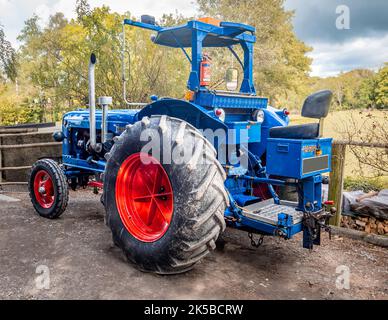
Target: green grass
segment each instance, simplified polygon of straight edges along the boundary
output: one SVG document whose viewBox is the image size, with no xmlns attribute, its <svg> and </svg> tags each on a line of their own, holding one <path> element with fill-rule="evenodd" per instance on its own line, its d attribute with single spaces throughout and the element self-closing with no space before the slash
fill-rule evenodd
<svg viewBox="0 0 388 320">
<path fill-rule="evenodd" d="M 382 177 L 371 178 L 365 177 L 346 177 L 344 180 L 344 189 L 347 190 L 351 191 L 356 190 L 361 190 L 367 193 L 367 192 L 372 191 L 378 191 L 387 187 L 388 181 L 385 180 L 387 179 L 382 179 Z"/>
</svg>

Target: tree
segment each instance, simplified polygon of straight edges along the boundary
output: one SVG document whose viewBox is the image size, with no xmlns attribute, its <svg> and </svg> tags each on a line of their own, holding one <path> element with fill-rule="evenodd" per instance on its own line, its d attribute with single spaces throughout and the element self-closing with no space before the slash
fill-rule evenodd
<svg viewBox="0 0 388 320">
<path fill-rule="evenodd" d="M 61 13 L 51 16 L 48 24 L 44 29 L 39 28 L 37 16 L 33 17 L 26 22 L 19 39 L 22 43 L 20 53 L 21 59 L 25 62 L 22 69 L 25 76 L 33 86 L 30 95 L 34 101 L 38 101 L 48 120 L 57 120 L 62 113 L 75 107 L 84 106 L 88 103 L 88 63 L 90 55 L 93 51 L 97 56 L 98 62 L 96 66 L 96 96 L 108 95 L 113 97 L 115 103 L 113 107 L 125 107 L 122 94 L 121 55 L 121 41 L 122 22 L 126 16 L 111 12 L 107 6 L 93 9 L 88 15 L 83 16 L 82 21 L 76 20 L 67 21 Z M 186 82 L 189 69 L 184 57 L 179 50 L 157 46 L 150 41 L 150 32 L 143 29 L 126 27 L 126 36 L 130 58 L 130 77 L 127 89 L 127 99 L 133 102 L 141 102 L 148 101 L 151 94 L 156 94 L 160 96 L 169 96 L 184 97 Z M 163 21 L 174 22 L 182 17 L 165 16 Z M 31 108 L 31 98 L 26 103 L 26 107 Z"/>
<path fill-rule="evenodd" d="M 388 129 L 386 125 L 388 118 L 388 113 L 381 111 L 372 112 L 368 111 L 360 111 L 358 117 L 356 117 L 351 113 L 346 122 L 342 123 L 342 127 L 338 130 L 344 140 L 366 143 L 378 143 L 388 145 Z M 359 173 L 362 173 L 363 165 L 365 165 L 373 169 L 376 176 L 388 175 L 388 154 L 386 148 L 374 148 L 366 147 L 350 146 L 348 147 L 359 163 Z"/>
<path fill-rule="evenodd" d="M 333 93 L 333 108 L 339 110 L 344 109 L 371 108 L 375 107 L 375 95 L 374 91 L 376 74 L 373 71 L 364 69 L 357 69 L 349 72 L 339 74 L 338 76 L 325 78 L 311 78 L 310 83 L 311 91 L 315 91 L 323 89 L 330 89 Z"/>
<path fill-rule="evenodd" d="M 386 63 L 384 67 L 380 69 L 376 77 L 375 98 L 377 107 L 383 109 L 388 109 L 388 63 Z"/>
<path fill-rule="evenodd" d="M 259 95 L 266 95 L 270 97 L 271 103 L 278 103 L 293 96 L 294 103 L 300 105 L 301 99 L 295 97 L 304 95 L 305 90 L 304 86 L 307 82 L 311 61 L 306 55 L 311 49 L 297 39 L 293 31 L 291 20 L 292 16 L 292 12 L 286 12 L 283 7 L 285 0 L 264 1 L 266 0 L 256 1 L 241 0 L 237 2 L 233 0 L 197 0 L 200 10 L 202 14 L 217 17 L 223 20 L 245 23 L 255 26 L 256 30 L 257 43 L 255 47 L 254 56 L 255 60 L 254 67 L 254 72 L 256 88 Z"/>
<path fill-rule="evenodd" d="M 11 43 L 6 39 L 4 31 L 2 26 L 0 24 L 0 72 L 1 72 L 0 76 L 4 79 L 4 77 L 11 80 L 11 81 L 15 81 L 17 74 L 17 60 L 15 51 L 12 47 Z"/>
<path fill-rule="evenodd" d="M 77 0 L 76 3 L 76 9 L 75 9 L 77 16 L 78 21 L 82 21 L 84 17 L 88 16 L 91 12 L 91 8 L 87 0 Z"/>
<path fill-rule="evenodd" d="M 39 26 L 39 18 L 35 13 L 31 18 L 27 19 L 24 23 L 24 26 L 19 35 L 17 38 L 19 41 L 23 42 L 25 46 L 29 45 L 29 41 L 34 39 L 40 35 L 41 34 L 41 30 Z"/>
<path fill-rule="evenodd" d="M 98 61 L 96 68 L 96 96 L 108 95 L 113 97 L 114 103 L 113 108 L 121 108 L 126 106 L 122 92 L 121 56 L 122 40 L 122 22 L 124 18 L 131 18 L 130 13 L 122 14 L 111 12 L 107 6 L 92 9 L 86 0 L 78 0 L 76 8 L 77 19 L 67 20 L 61 12 L 51 16 L 47 25 L 42 27 L 36 14 L 27 20 L 18 38 L 21 44 L 17 54 L 7 55 L 13 59 L 0 59 L 0 71 L 8 80 L 13 78 L 17 69 L 20 96 L 10 98 L 14 106 L 22 109 L 15 121 L 46 121 L 59 120 L 61 115 L 68 110 L 88 105 L 88 62 L 92 51 L 97 55 Z M 242 1 L 235 3 L 231 0 L 198 0 L 202 14 L 211 15 L 226 20 L 251 24 L 257 27 L 257 42 L 254 53 L 255 61 L 254 67 L 255 83 L 259 95 L 270 96 L 270 103 L 278 107 L 300 107 L 306 95 L 318 89 L 328 88 L 334 91 L 337 98 L 334 103 L 337 108 L 387 107 L 387 67 L 381 69 L 377 74 L 368 70 L 359 70 L 324 79 L 307 77 L 311 60 L 305 55 L 310 49 L 297 39 L 293 32 L 291 22 L 292 13 L 283 10 L 283 0 Z M 127 88 L 127 99 L 133 102 L 148 102 L 151 94 L 181 98 L 185 94 L 190 65 L 180 50 L 155 45 L 150 39 L 150 31 L 126 26 L 125 33 L 128 51 L 125 55 L 129 80 Z M 213 59 L 213 89 L 223 82 L 226 68 L 238 65 L 229 50 L 205 48 L 210 52 Z M 182 24 L 191 19 L 178 14 L 172 15 L 165 15 L 158 21 L 159 25 L 168 26 Z M 0 93 L 3 97 L 13 90 L 8 83 L 0 86 Z M 0 36 L 3 44 L 7 44 L 3 32 Z M 18 66 L 5 61 L 20 61 Z M 7 50 L 1 50 L 0 55 L 6 56 Z M 11 113 L 18 108 L 7 107 Z M 237 52 L 241 58 L 242 50 L 237 48 Z"/>
<path fill-rule="evenodd" d="M 376 76 L 373 72 L 372 74 L 369 78 L 364 79 L 360 86 L 356 97 L 358 101 L 358 107 L 363 108 L 375 108 L 376 98 L 375 94 L 376 80 Z"/>
</svg>

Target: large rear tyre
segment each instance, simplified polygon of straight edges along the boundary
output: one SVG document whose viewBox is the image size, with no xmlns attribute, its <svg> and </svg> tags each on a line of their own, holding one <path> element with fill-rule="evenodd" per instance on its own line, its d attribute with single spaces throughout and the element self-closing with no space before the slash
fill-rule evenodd
<svg viewBox="0 0 388 320">
<path fill-rule="evenodd" d="M 162 274 L 171 274 L 184 272 L 191 269 L 200 260 L 215 248 L 215 242 L 220 234 L 225 228 L 224 212 L 228 204 L 228 197 L 224 187 L 225 173 L 218 161 L 213 146 L 191 125 L 179 119 L 163 116 L 152 116 L 129 126 L 116 141 L 111 151 L 107 156 L 108 160 L 104 180 L 104 200 L 106 211 L 106 221 L 111 230 L 115 244 L 121 248 L 130 262 L 134 263 L 140 270 Z M 158 146 L 163 152 L 159 159 L 143 151 L 149 140 L 144 141 L 144 132 L 149 132 L 149 137 L 159 135 Z M 189 160 L 178 164 L 173 160 L 168 162 L 168 157 L 183 150 L 190 150 L 192 155 Z M 204 155 L 207 161 L 199 161 Z"/>
<path fill-rule="evenodd" d="M 43 159 L 37 161 L 32 167 L 28 183 L 29 193 L 33 206 L 39 215 L 45 218 L 54 219 L 59 217 L 66 209 L 68 201 L 68 187 L 64 173 L 57 163 L 51 159 Z"/>
</svg>

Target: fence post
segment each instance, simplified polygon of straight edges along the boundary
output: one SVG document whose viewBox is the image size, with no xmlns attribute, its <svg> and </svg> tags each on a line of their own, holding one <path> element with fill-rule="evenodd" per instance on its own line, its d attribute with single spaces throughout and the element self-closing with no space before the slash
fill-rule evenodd
<svg viewBox="0 0 388 320">
<path fill-rule="evenodd" d="M 345 152 L 346 154 L 346 144 L 342 144 L 333 142 L 332 149 L 331 169 L 329 183 L 328 199 L 335 202 L 334 206 L 336 207 L 336 215 L 330 219 L 330 225 L 340 226 L 342 206 L 342 197 L 344 178 Z"/>
<path fill-rule="evenodd" d="M 1 149 L 2 142 L 2 138 L 0 135 L 0 185 L 1 187 L 2 179 L 3 171 L 1 170 L 2 166 L 2 147 Z"/>
</svg>

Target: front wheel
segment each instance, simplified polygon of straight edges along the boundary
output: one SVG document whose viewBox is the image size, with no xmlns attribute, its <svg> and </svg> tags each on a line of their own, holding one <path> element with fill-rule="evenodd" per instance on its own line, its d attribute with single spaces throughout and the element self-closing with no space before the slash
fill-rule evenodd
<svg viewBox="0 0 388 320">
<path fill-rule="evenodd" d="M 218 161 L 213 147 L 195 128 L 182 120 L 165 116 L 152 116 L 127 127 L 126 131 L 117 139 L 109 155 L 104 180 L 104 200 L 106 211 L 106 220 L 111 229 L 115 244 L 121 248 L 129 260 L 141 270 L 163 274 L 181 273 L 190 269 L 200 260 L 215 248 L 215 242 L 221 232 L 225 230 L 224 212 L 228 204 L 228 197 L 224 188 L 225 173 Z M 160 150 L 158 159 L 145 150 L 149 139 L 144 139 L 145 136 L 153 137 L 157 144 L 153 146 Z M 191 156 L 177 164 L 174 157 L 184 151 L 190 151 Z M 203 155 L 207 161 L 199 161 Z"/>
<path fill-rule="evenodd" d="M 32 167 L 29 178 L 28 187 L 31 201 L 35 209 L 40 216 L 51 219 L 58 218 L 66 209 L 68 201 L 68 188 L 65 175 L 57 163 L 51 159 L 43 159 L 37 161 Z"/>
</svg>

